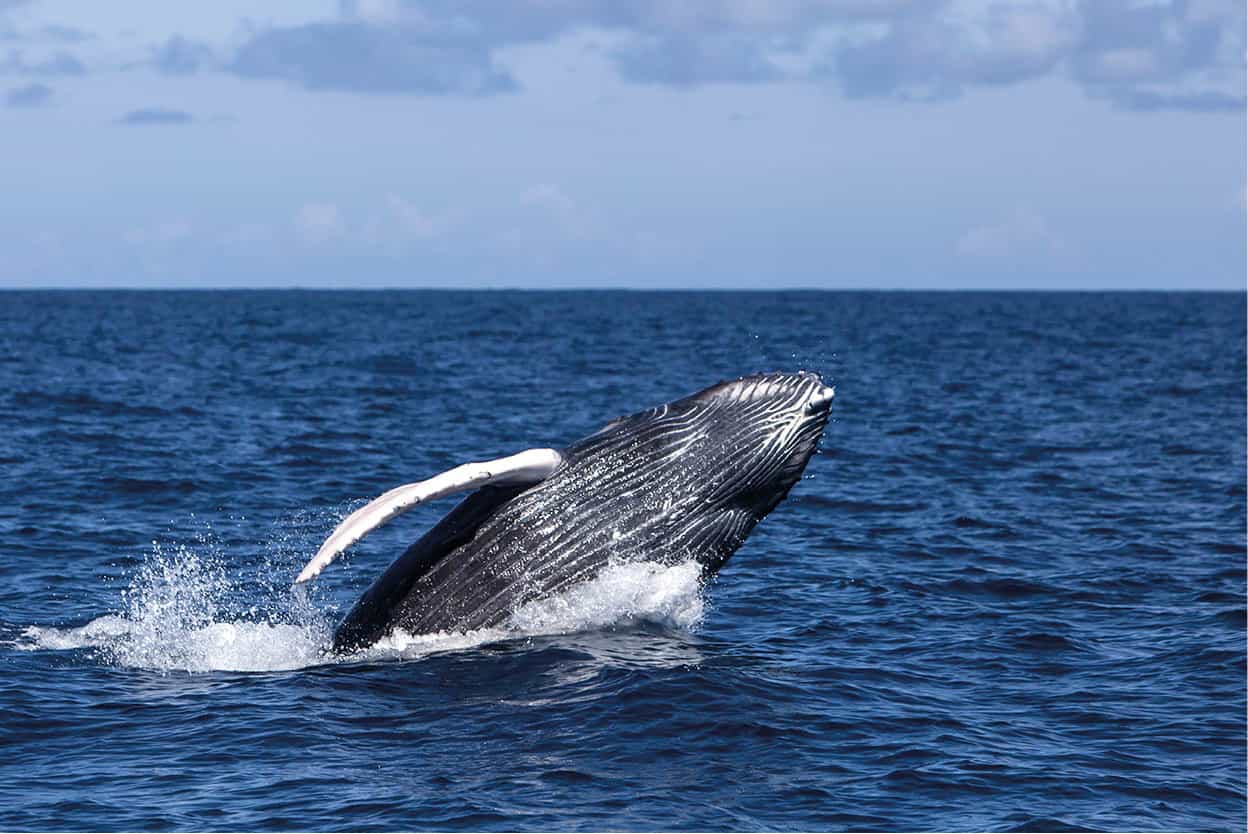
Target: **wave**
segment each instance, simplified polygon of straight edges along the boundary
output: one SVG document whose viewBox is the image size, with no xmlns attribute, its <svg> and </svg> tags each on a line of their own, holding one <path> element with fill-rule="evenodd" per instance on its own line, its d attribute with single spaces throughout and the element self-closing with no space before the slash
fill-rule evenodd
<svg viewBox="0 0 1248 834">
<path fill-rule="evenodd" d="M 14 647 L 24 650 L 87 650 L 103 662 L 124 667 L 168 672 L 278 672 L 329 664 L 384 660 L 411 660 L 446 651 L 462 650 L 502 640 L 579 632 L 632 623 L 650 623 L 682 629 L 695 629 L 702 620 L 704 605 L 700 568 L 694 561 L 673 565 L 645 562 L 611 564 L 595 578 L 556 595 L 520 606 L 502 626 L 465 632 L 444 632 L 414 635 L 398 630 L 367 649 L 344 655 L 330 653 L 334 617 L 301 588 L 288 588 L 286 571 L 266 563 L 261 602 L 254 602 L 256 586 L 250 582 L 252 604 L 239 603 L 241 578 L 233 578 L 224 568 L 226 561 L 215 545 L 204 541 L 167 550 L 157 543 L 123 594 L 123 609 L 75 627 L 26 627 Z"/>
</svg>

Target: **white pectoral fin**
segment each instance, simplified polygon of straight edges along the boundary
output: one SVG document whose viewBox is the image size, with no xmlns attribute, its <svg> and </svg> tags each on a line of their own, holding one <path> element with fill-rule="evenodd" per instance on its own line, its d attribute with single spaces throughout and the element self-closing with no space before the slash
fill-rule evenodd
<svg viewBox="0 0 1248 834">
<path fill-rule="evenodd" d="M 562 456 L 555 449 L 537 448 L 492 461 L 467 463 L 446 471 L 427 480 L 394 488 L 352 513 L 339 524 L 296 578 L 295 585 L 305 582 L 316 576 L 340 554 L 363 538 L 367 533 L 415 506 L 450 494 L 496 484 L 511 485 L 540 482 L 549 476 L 562 462 Z"/>
</svg>

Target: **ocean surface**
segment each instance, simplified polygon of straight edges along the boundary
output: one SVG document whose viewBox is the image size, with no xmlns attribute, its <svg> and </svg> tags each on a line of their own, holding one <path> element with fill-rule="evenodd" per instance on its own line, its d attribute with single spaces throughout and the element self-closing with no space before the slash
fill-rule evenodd
<svg viewBox="0 0 1248 834">
<path fill-rule="evenodd" d="M 0 829 L 183 829 L 1244 830 L 1246 825 L 1245 294 L 1225 294 L 288 292 L 6 292 L 0 304 Z M 380 529 L 300 595 L 289 583 L 340 518 L 384 490 L 466 461 L 575 440 L 614 418 L 752 371 L 817 370 L 837 388 L 832 421 L 805 478 L 706 588 L 690 566 L 634 565 L 520 612 L 501 630 L 395 639 L 344 659 L 323 653 L 335 622 L 386 564 L 456 502 L 452 497 Z"/>
</svg>

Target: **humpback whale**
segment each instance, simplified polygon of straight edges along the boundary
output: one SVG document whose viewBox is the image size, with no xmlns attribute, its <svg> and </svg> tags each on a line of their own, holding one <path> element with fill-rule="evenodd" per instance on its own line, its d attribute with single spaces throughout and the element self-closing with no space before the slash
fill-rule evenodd
<svg viewBox="0 0 1248 834">
<path fill-rule="evenodd" d="M 365 648 L 398 628 L 410 634 L 470 630 L 500 625 L 520 606 L 593 578 L 607 564 L 642 560 L 676 564 L 695 559 L 706 577 L 717 573 L 761 519 L 774 509 L 797 483 L 826 426 L 834 392 L 814 372 L 759 374 L 719 383 L 687 397 L 614 420 L 595 433 L 560 449 L 532 449 L 496 460 L 463 464 L 430 479 L 394 488 L 343 519 L 299 575 L 295 584 L 309 581 L 368 532 L 414 506 L 455 492 L 473 492 L 388 567 L 351 609 L 334 633 L 333 650 L 343 652 Z"/>
</svg>

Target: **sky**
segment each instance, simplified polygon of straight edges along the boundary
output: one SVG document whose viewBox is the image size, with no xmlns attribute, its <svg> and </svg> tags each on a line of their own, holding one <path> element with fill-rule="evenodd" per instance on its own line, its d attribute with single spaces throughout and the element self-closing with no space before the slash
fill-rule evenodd
<svg viewBox="0 0 1248 834">
<path fill-rule="evenodd" d="M 1245 4 L 1242 0 L 1034 0 L 973 3 L 931 0 L 330 0 L 188 3 L 81 0 L 0 0 L 0 287 L 650 287 L 952 289 L 1244 289 L 1246 249 Z"/>
</svg>

